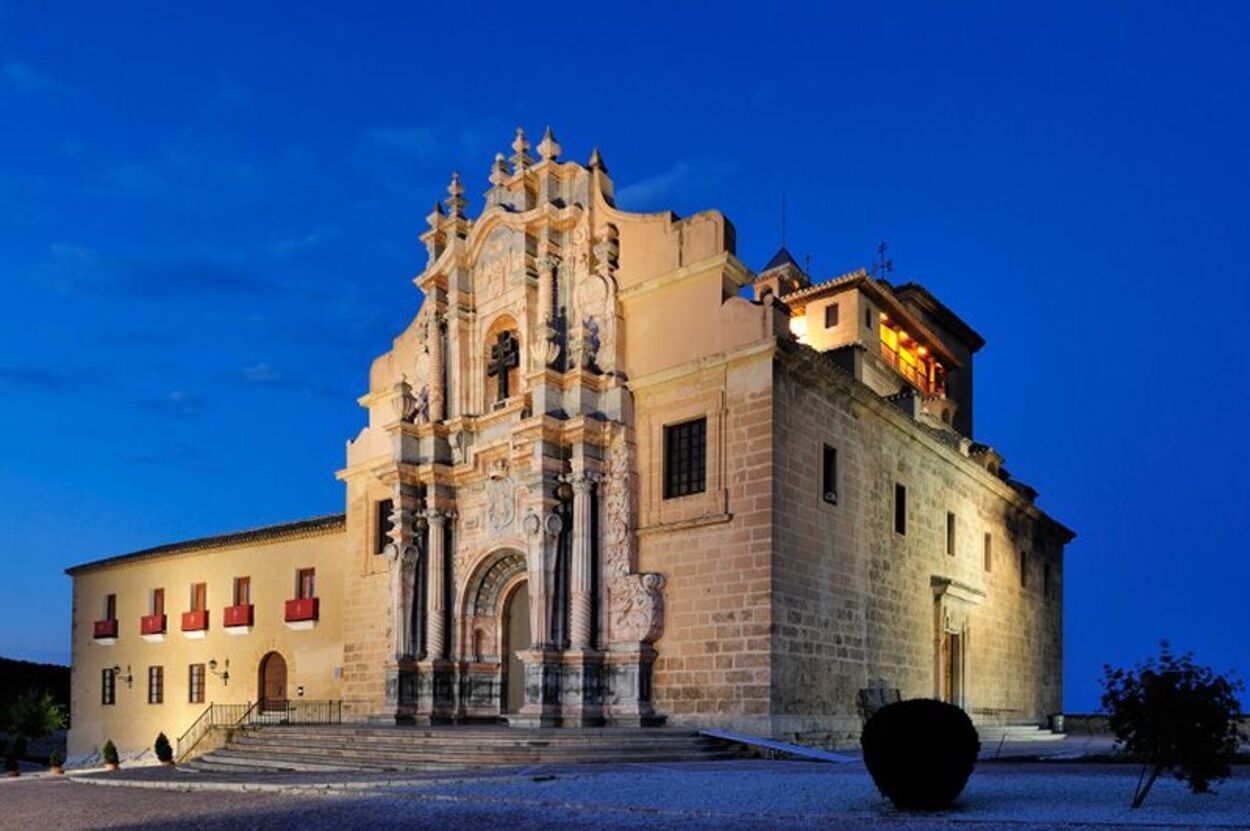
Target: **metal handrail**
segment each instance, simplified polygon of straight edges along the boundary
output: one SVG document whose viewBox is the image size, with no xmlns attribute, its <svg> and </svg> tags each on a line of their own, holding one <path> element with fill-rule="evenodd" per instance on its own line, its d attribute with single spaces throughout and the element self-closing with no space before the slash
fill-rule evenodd
<svg viewBox="0 0 1250 831">
<path fill-rule="evenodd" d="M 275 724 L 295 725 L 310 724 L 342 724 L 342 700 L 297 700 L 262 700 L 240 704 L 224 704 L 210 703 L 205 710 L 178 739 L 176 759 L 183 761 L 208 731 L 215 727 L 257 726 Z"/>
</svg>

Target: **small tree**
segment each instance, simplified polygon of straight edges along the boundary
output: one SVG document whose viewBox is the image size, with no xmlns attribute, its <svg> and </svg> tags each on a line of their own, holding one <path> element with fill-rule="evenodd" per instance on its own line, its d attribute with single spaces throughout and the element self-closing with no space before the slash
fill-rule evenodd
<svg viewBox="0 0 1250 831">
<path fill-rule="evenodd" d="M 9 708 L 6 721 L 8 729 L 14 734 L 33 738 L 41 738 L 63 727 L 65 723 L 65 717 L 60 707 L 49 692 L 30 689 L 16 698 Z"/>
<path fill-rule="evenodd" d="M 119 759 L 118 752 L 115 746 L 111 739 L 105 741 L 101 749 L 102 756 L 106 765 L 119 765 Z"/>
<path fill-rule="evenodd" d="M 159 761 L 166 763 L 173 761 L 173 749 L 168 739 L 162 731 L 155 740 L 153 749 Z"/>
<path fill-rule="evenodd" d="M 51 752 L 49 759 L 49 767 L 54 770 L 58 770 L 62 768 L 64 763 L 64 754 L 58 749 Z"/>
<path fill-rule="evenodd" d="M 19 758 L 21 754 L 18 751 L 18 741 L 15 737 L 9 744 L 4 756 L 4 772 L 11 774 L 17 774 L 19 771 Z"/>
<path fill-rule="evenodd" d="M 1209 793 L 1211 783 L 1226 780 L 1238 747 L 1241 710 L 1236 693 L 1244 688 L 1239 680 L 1218 675 L 1211 668 L 1195 665 L 1189 652 L 1176 657 L 1164 640 L 1158 660 L 1152 658 L 1130 670 L 1104 666 L 1103 709 L 1109 714 L 1109 726 L 1121 747 L 1144 763 L 1130 807 L 1139 808 L 1159 775 L 1166 772 L 1187 783 L 1193 793 Z"/>
</svg>

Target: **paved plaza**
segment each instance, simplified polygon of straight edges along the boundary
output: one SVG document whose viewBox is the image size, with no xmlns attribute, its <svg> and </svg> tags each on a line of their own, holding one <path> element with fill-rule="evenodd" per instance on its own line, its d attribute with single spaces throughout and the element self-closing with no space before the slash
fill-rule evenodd
<svg viewBox="0 0 1250 831">
<path fill-rule="evenodd" d="M 1159 780 L 1145 808 L 1133 812 L 1127 807 L 1137 772 L 1136 766 L 1061 762 L 983 762 L 954 809 L 934 815 L 900 813 L 879 797 L 862 766 L 788 761 L 735 762 L 538 767 L 487 773 L 411 775 L 285 774 L 236 780 L 153 768 L 121 774 L 81 774 L 60 779 L 41 775 L 0 781 L 0 828 L 119 829 L 296 829 L 310 831 L 366 828 L 652 829 L 680 827 L 685 831 L 708 829 L 952 828 L 1250 828 L 1250 769 L 1243 767 L 1212 796 L 1193 796 L 1175 780 Z"/>
</svg>

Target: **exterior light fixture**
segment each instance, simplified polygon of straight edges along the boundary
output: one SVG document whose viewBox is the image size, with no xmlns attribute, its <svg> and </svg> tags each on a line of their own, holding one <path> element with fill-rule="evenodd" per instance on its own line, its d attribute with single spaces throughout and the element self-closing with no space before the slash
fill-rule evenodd
<svg viewBox="0 0 1250 831">
<path fill-rule="evenodd" d="M 111 668 L 114 675 L 124 681 L 128 688 L 132 688 L 133 682 L 133 676 L 131 670 L 131 666 L 127 665 L 124 677 L 121 673 L 121 669 L 120 665 L 115 665 Z"/>
<path fill-rule="evenodd" d="M 208 666 L 209 671 L 221 678 L 223 685 L 228 685 L 229 677 L 229 659 L 227 658 L 224 662 L 223 670 L 219 673 L 217 669 L 218 663 L 215 659 L 210 659 Z"/>
</svg>

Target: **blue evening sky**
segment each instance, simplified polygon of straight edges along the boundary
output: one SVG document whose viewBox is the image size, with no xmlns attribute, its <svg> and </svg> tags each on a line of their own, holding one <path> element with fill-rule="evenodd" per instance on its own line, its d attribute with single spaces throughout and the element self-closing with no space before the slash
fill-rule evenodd
<svg viewBox="0 0 1250 831">
<path fill-rule="evenodd" d="M 535 142 L 547 123 L 576 160 L 600 145 L 625 209 L 722 210 L 737 226 L 740 258 L 758 269 L 778 247 L 780 193 L 788 194 L 788 246 L 822 278 L 870 263 L 878 240 L 889 240 L 899 280 L 921 280 L 989 340 L 977 363 L 977 437 L 999 448 L 1012 472 L 1041 490 L 1040 505 L 1079 532 L 1066 564 L 1066 707 L 1094 708 L 1101 663 L 1143 658 L 1165 637 L 1217 667 L 1248 670 L 1250 550 L 1247 545 L 1247 276 L 1250 6 L 1240 3 L 851 4 L 675 3 L 475 6 L 467 3 L 0 3 L 0 656 L 67 660 L 71 564 L 162 542 L 341 510 L 344 442 L 361 428 L 368 366 L 417 310 L 423 219 L 458 167 L 479 211 L 491 159 L 523 124 Z"/>
</svg>

